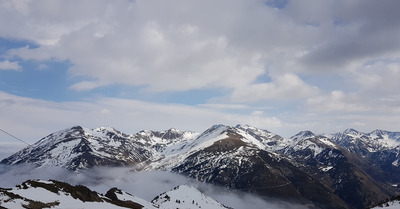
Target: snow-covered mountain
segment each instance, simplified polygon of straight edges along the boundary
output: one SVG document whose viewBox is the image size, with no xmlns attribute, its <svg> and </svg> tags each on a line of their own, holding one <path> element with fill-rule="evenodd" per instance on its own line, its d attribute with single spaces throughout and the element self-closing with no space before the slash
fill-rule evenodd
<svg viewBox="0 0 400 209">
<path fill-rule="evenodd" d="M 376 130 L 369 133 L 365 133 L 359 132 L 353 129 L 348 129 L 343 132 L 331 135 L 332 140 L 345 149 L 361 158 L 365 159 L 367 162 L 367 166 L 364 166 L 366 171 L 368 169 L 371 176 L 380 181 L 388 183 L 400 183 L 400 177 L 400 132 L 393 132 L 380 130 Z"/>
<path fill-rule="evenodd" d="M 124 134 L 111 128 L 86 129 L 76 125 L 75 127 L 50 134 L 33 145 L 26 148 L 3 160 L 2 163 L 9 164 L 31 163 L 40 166 L 58 166 L 73 169 L 87 168 L 99 165 L 108 166 L 125 166 L 131 164 L 137 164 L 149 158 L 153 153 L 141 143 L 130 139 L 129 135 Z"/>
<path fill-rule="evenodd" d="M 76 186 L 72 186 L 67 183 L 52 180 L 48 181 L 38 180 L 29 180 L 19 185 L 15 188 L 0 188 L 0 206 L 6 208 L 85 208 L 91 208 L 95 209 L 106 208 L 138 208 L 155 209 L 156 206 L 144 200 L 121 191 L 115 188 L 109 190 L 106 195 L 102 195 L 83 186 L 78 185 Z"/>
<path fill-rule="evenodd" d="M 89 129 L 78 126 L 53 133 L 43 138 L 36 143 L 22 150 L 3 160 L 1 163 L 8 164 L 16 164 L 29 163 L 41 166 L 58 166 L 74 170 L 85 168 L 90 168 L 96 166 L 120 166 L 137 165 L 150 159 L 157 159 L 175 150 L 174 146 L 179 146 L 188 142 L 196 137 L 196 133 L 190 132 L 182 132 L 172 129 L 163 132 L 147 131 L 143 131 L 133 135 L 128 135 L 109 127 L 105 127 L 93 129 Z"/>
<path fill-rule="evenodd" d="M 202 181 L 211 183 L 242 191 L 253 192 L 264 196 L 297 199 L 306 199 L 318 204 L 328 204 L 332 208 L 341 208 L 346 207 L 346 204 L 326 187 L 314 181 L 312 177 L 303 171 L 298 167 L 288 158 L 278 151 L 288 143 L 288 141 L 278 136 L 267 131 L 248 126 L 238 126 L 234 127 L 219 125 L 212 127 L 199 136 L 201 143 L 197 144 L 181 162 L 172 168 L 173 172 L 178 172 Z M 309 190 L 304 188 L 312 188 L 315 190 Z"/>
<path fill-rule="evenodd" d="M 186 185 L 181 185 L 176 187 L 172 190 L 161 194 L 153 199 L 151 202 L 155 205 L 161 208 L 169 209 L 182 208 L 195 209 L 199 208 L 199 209 L 203 208 L 212 209 L 226 209 L 228 208 L 215 200 L 207 196 L 202 193 L 197 189 Z"/>
<path fill-rule="evenodd" d="M 325 208 L 363 208 L 376 204 L 383 199 L 390 197 L 394 191 L 386 187 L 385 183 L 396 184 L 400 183 L 400 170 L 398 166 L 400 145 L 400 133 L 377 130 L 366 134 L 350 129 L 343 132 L 329 135 L 316 135 L 309 131 L 304 131 L 288 139 L 265 130 L 246 125 L 229 126 L 221 125 L 214 125 L 202 133 L 172 129 L 164 131 L 142 131 L 135 134 L 125 134 L 112 128 L 87 129 L 77 126 L 51 134 L 38 142 L 3 160 L 5 164 L 19 164 L 28 163 L 40 166 L 58 166 L 74 170 L 89 168 L 96 166 L 130 166 L 137 170 L 165 170 L 183 174 L 201 181 L 216 184 L 231 189 L 256 193 L 262 196 L 288 198 Z"/>
<path fill-rule="evenodd" d="M 283 149 L 284 153 L 292 158 L 304 169 L 301 169 L 322 183 L 332 189 L 334 193 L 338 196 L 353 208 L 364 208 L 378 202 L 383 199 L 388 197 L 389 194 L 381 183 L 375 181 L 364 168 L 369 165 L 367 160 L 352 153 L 342 147 L 333 139 L 323 135 L 316 135 L 309 131 L 305 131 L 291 137 L 292 143 Z M 364 201 L 357 201 L 362 199 Z"/>
<path fill-rule="evenodd" d="M 194 208 L 225 209 L 227 208 L 211 198 L 205 195 L 196 189 L 185 185 L 177 186 L 172 190 L 159 195 L 151 203 L 147 201 L 116 188 L 112 188 L 104 195 L 95 192 L 84 186 L 79 185 L 73 186 L 67 183 L 53 180 L 46 181 L 40 180 L 29 180 L 13 188 L 0 188 L 0 208 L 79 208 L 91 208 L 95 209 L 108 208 L 156 209 Z"/>
<path fill-rule="evenodd" d="M 353 129 L 348 129 L 343 132 L 337 133 L 332 135 L 332 139 L 337 142 L 340 146 L 344 147 L 350 151 L 356 153 L 360 155 L 367 155 L 371 153 L 390 149 L 399 148 L 400 146 L 400 132 L 392 132 L 380 130 L 376 130 L 372 132 L 368 133 L 363 133 Z"/>
</svg>

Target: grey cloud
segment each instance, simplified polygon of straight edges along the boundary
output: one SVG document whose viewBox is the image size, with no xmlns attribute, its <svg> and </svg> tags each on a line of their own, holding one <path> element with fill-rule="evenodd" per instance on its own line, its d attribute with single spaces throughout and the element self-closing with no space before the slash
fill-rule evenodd
<svg viewBox="0 0 400 209">
<path fill-rule="evenodd" d="M 328 14 L 328 18 L 329 22 L 322 22 L 321 28 L 327 27 L 325 37 L 320 43 L 316 43 L 307 55 L 300 59 L 301 63 L 305 64 L 309 69 L 326 70 L 347 70 L 346 66 L 355 61 L 362 63 L 368 60 L 386 56 L 397 51 L 400 45 L 400 23 L 397 21 L 400 17 L 399 13 L 396 8 L 400 6 L 399 1 L 386 1 L 380 2 L 368 0 L 369 1 L 336 1 Z"/>
<path fill-rule="evenodd" d="M 267 112 L 268 118 L 251 118 L 238 114 L 225 114 L 210 107 L 201 109 L 202 116 L 192 114 L 200 108 L 184 108 L 183 112 L 201 123 L 187 122 L 182 113 L 178 114 L 167 110 L 169 106 L 132 102 L 140 108 L 129 109 L 132 118 L 145 119 L 143 124 L 152 125 L 151 119 L 157 121 L 157 127 L 169 128 L 169 125 L 191 129 L 187 126 L 204 127 L 213 123 L 230 122 L 232 118 L 239 120 L 254 121 L 268 128 L 285 126 L 295 128 L 285 125 L 317 110 L 330 110 L 336 113 L 357 111 L 358 104 L 363 104 L 364 115 L 374 115 L 377 107 L 396 112 L 398 103 L 392 101 L 398 97 L 399 86 L 396 81 L 399 62 L 391 62 L 400 58 L 400 17 L 398 0 L 333 0 L 275 1 L 269 1 L 270 5 L 258 0 L 194 1 L 177 0 L 165 1 L 154 0 L 122 1 L 101 0 L 97 1 L 38 1 L 1 1 L 0 6 L 0 28 L 8 28 L 0 31 L 0 37 L 10 37 L 38 43 L 38 47 L 32 48 L 26 47 L 10 50 L 6 56 L 13 60 L 25 59 L 43 61 L 50 60 L 63 61 L 67 60 L 72 64 L 68 76 L 77 76 L 80 82 L 70 85 L 72 90 L 83 91 L 114 84 L 133 86 L 143 94 L 197 90 L 223 90 L 225 94 L 218 98 L 207 98 L 220 103 L 244 104 L 250 107 L 256 104 L 260 106 L 274 105 L 273 110 Z M 24 124 L 24 130 L 36 131 L 29 127 L 54 127 L 50 130 L 66 127 L 82 114 L 95 118 L 97 122 L 85 121 L 89 126 L 120 124 L 127 130 L 125 113 L 104 117 L 94 111 L 80 112 L 81 104 L 73 103 L 73 110 L 64 107 L 68 104 L 53 104 L 48 108 L 38 108 L 35 104 L 30 108 L 21 108 L 23 113 L 3 113 L 8 119 L 0 118 L 0 123 L 14 127 L 22 124 L 13 118 L 36 118 L 35 112 L 41 112 L 45 109 L 66 117 L 63 122 L 46 114 L 51 124 Z M 91 97 L 96 101 L 85 103 L 83 109 L 108 110 L 111 114 L 119 105 L 105 105 Z M 340 100 L 334 100 L 337 107 L 327 106 L 326 101 L 334 99 L 330 93 L 339 91 L 346 95 Z M 147 116 L 140 111 L 143 106 L 151 106 L 160 111 L 143 111 L 151 116 Z M 258 81 L 263 74 L 271 77 L 273 81 Z M 347 95 L 358 95 L 357 101 L 349 100 Z M 373 120 L 365 126 L 375 128 Z M 170 115 L 174 115 L 176 122 L 171 124 Z M 383 64 L 373 66 L 378 60 L 383 60 Z M 283 105 L 289 113 L 281 112 Z M 292 75 L 291 79 L 285 79 L 285 75 Z M 319 116 L 333 119 L 331 115 Z M 180 111 L 182 106 L 174 105 Z M 388 128 L 395 126 L 385 123 Z M 112 100 L 114 104 L 121 101 Z M 377 101 L 371 102 L 372 97 Z"/>
</svg>

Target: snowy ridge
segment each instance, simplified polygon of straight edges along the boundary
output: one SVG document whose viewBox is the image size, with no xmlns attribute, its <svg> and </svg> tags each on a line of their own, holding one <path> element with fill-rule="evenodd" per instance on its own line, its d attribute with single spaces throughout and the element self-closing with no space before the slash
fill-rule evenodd
<svg viewBox="0 0 400 209">
<path fill-rule="evenodd" d="M 265 130 L 256 128 L 248 125 L 237 125 L 236 128 L 238 130 L 239 134 L 243 136 L 244 137 L 244 141 L 251 143 L 255 145 L 261 149 L 266 150 L 276 151 L 282 149 L 290 143 L 290 140 L 286 139 L 283 138 L 278 135 Z"/>
<path fill-rule="evenodd" d="M 236 127 L 232 127 L 223 125 L 215 125 L 205 131 L 195 139 L 185 141 L 185 143 L 177 143 L 172 146 L 166 148 L 165 150 L 173 150 L 169 152 L 165 151 L 161 153 L 161 157 L 156 160 L 150 165 L 145 168 L 147 170 L 159 169 L 170 170 L 182 164 L 189 156 L 207 149 L 216 145 L 225 139 L 232 140 L 236 139 L 242 141 L 237 143 L 242 143 L 242 146 L 252 147 L 261 150 L 266 150 L 271 151 L 271 154 L 279 156 L 277 151 L 283 148 L 288 142 L 288 141 L 277 135 L 265 130 L 259 129 L 246 125 L 237 125 Z M 229 153 L 232 159 L 237 159 L 241 160 L 239 156 L 248 156 L 243 153 L 243 148 L 237 150 Z M 220 156 L 213 156 L 218 158 Z M 215 158 L 210 161 L 216 160 Z"/>
<path fill-rule="evenodd" d="M 206 196 L 197 189 L 186 185 L 181 185 L 176 187 L 172 190 L 162 194 L 153 199 L 152 203 L 162 208 L 168 209 L 183 208 L 194 209 L 198 208 L 215 209 L 225 209 L 227 208 L 215 200 L 207 196 Z"/>
<path fill-rule="evenodd" d="M 353 129 L 349 129 L 341 133 L 333 134 L 332 138 L 337 144 L 351 152 L 363 157 L 368 157 L 371 161 L 371 163 L 380 165 L 381 168 L 388 171 L 393 169 L 389 167 L 399 167 L 400 157 L 400 132 L 393 132 L 380 130 L 376 130 L 368 133 L 359 132 Z M 394 180 L 400 180 L 400 179 L 390 177 Z"/>
<path fill-rule="evenodd" d="M 373 152 L 380 151 L 386 149 L 391 149 L 395 148 L 400 147 L 400 132 L 392 132 L 380 130 L 376 130 L 368 133 L 359 132 L 353 129 L 348 129 L 341 133 L 337 133 L 332 135 L 332 139 L 336 141 L 339 144 L 345 147 L 349 147 L 356 144 L 359 146 L 361 145 L 365 147 L 369 152 Z"/>
<path fill-rule="evenodd" d="M 119 206 L 114 201 L 106 201 L 108 198 L 81 186 L 79 187 L 74 187 L 65 183 L 54 181 L 30 180 L 23 183 L 15 188 L 7 189 L 0 188 L 0 206 L 7 208 L 35 208 L 39 205 L 43 205 L 40 207 L 63 208 L 84 208 L 91 209 L 114 208 L 127 208 Z M 129 200 L 140 205 L 138 202 L 147 202 L 137 197 L 129 196 Z M 149 203 L 141 206 L 147 209 L 155 209 L 156 207 Z M 74 191 L 85 192 L 85 195 L 80 195 Z"/>
<path fill-rule="evenodd" d="M 304 157 L 308 157 L 306 158 L 312 157 L 314 158 L 322 152 L 327 148 L 336 149 L 338 148 L 336 144 L 330 139 L 324 136 L 318 136 L 309 131 L 302 131 L 295 135 L 296 136 L 291 137 L 292 142 L 291 140 L 290 144 L 283 149 L 285 154 L 292 155 L 298 152 L 302 152 L 309 151 L 307 152 L 312 154 L 311 155 L 309 154 Z"/>
<path fill-rule="evenodd" d="M 58 166 L 73 169 L 77 169 L 96 166 L 97 165 L 110 165 L 121 166 L 141 162 L 149 158 L 152 153 L 145 147 L 141 144 L 134 141 L 131 136 L 122 133 L 111 128 L 86 129 L 79 126 L 74 127 L 48 135 L 35 144 L 28 147 L 3 160 L 2 163 L 11 164 L 31 163 L 40 166 Z"/>
<path fill-rule="evenodd" d="M 135 140 L 145 145 L 145 146 L 149 146 L 156 150 L 160 154 L 167 155 L 173 153 L 186 143 L 189 143 L 195 139 L 199 134 L 195 132 L 189 131 L 180 131 L 176 129 L 172 128 L 165 131 L 156 131 L 144 130 L 136 134 L 131 136 Z"/>
<path fill-rule="evenodd" d="M 66 183 L 52 180 L 48 181 L 38 180 L 29 180 L 16 187 L 8 189 L 0 188 L 0 206 L 7 208 L 57 208 L 61 209 L 68 208 L 86 208 L 90 209 L 115 208 L 134 208 L 153 209 L 198 208 L 221 209 L 227 209 L 225 207 L 212 198 L 205 195 L 196 189 L 185 185 L 178 186 L 173 189 L 158 196 L 151 202 L 145 200 L 113 187 L 104 196 L 83 186 L 72 186 Z"/>
</svg>

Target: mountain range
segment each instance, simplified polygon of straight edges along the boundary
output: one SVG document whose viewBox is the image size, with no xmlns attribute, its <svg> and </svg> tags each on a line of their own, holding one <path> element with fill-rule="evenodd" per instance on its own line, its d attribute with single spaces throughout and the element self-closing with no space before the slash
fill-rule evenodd
<svg viewBox="0 0 400 209">
<path fill-rule="evenodd" d="M 14 188 L 6 189 L 0 188 L 0 208 L 79 208 L 90 208 L 97 209 L 106 208 L 157 209 L 188 208 L 228 209 L 227 207 L 219 203 L 213 199 L 205 195 L 195 188 L 184 185 L 178 186 L 168 191 L 157 196 L 150 202 L 135 196 L 116 188 L 111 188 L 105 195 L 97 193 L 82 185 L 73 186 L 67 183 L 54 180 L 45 181 L 41 180 L 27 180 Z"/>
<path fill-rule="evenodd" d="M 50 134 L 34 144 L 1 161 L 2 164 L 14 165 L 23 164 L 33 164 L 37 166 L 57 166 L 77 171 L 98 166 L 115 167 L 128 166 L 137 171 L 165 170 L 181 174 L 205 182 L 221 186 L 229 189 L 252 193 L 265 197 L 275 197 L 298 202 L 311 208 L 368 208 L 399 193 L 397 186 L 400 182 L 400 132 L 378 130 L 368 133 L 364 133 L 351 129 L 332 134 L 315 134 L 309 131 L 303 131 L 290 138 L 284 138 L 268 131 L 247 125 L 228 126 L 222 125 L 214 125 L 202 133 L 172 129 L 164 131 L 141 131 L 135 134 L 126 134 L 109 127 L 90 129 L 76 126 Z"/>
</svg>

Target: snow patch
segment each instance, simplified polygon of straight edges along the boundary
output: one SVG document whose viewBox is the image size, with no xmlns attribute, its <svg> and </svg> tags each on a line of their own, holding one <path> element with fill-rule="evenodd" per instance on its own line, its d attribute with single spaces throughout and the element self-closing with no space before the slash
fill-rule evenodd
<svg viewBox="0 0 400 209">
<path fill-rule="evenodd" d="M 321 171 L 326 172 L 332 169 L 334 167 L 332 166 L 328 166 L 326 167 L 321 167 L 320 170 L 323 170 Z"/>
<path fill-rule="evenodd" d="M 393 166 L 398 167 L 399 165 L 398 159 L 393 162 L 392 163 Z"/>
<path fill-rule="evenodd" d="M 183 208 L 189 208 L 193 209 L 197 208 L 218 209 L 227 209 L 223 205 L 219 203 L 215 200 L 207 196 L 206 196 L 197 189 L 186 185 L 181 185 L 176 187 L 172 190 L 165 193 L 155 198 L 152 202 L 155 204 L 160 206 L 160 208 L 168 209 Z"/>
<path fill-rule="evenodd" d="M 318 140 L 325 144 L 331 147 L 336 148 L 337 148 L 337 146 L 326 138 L 321 138 Z"/>
</svg>

